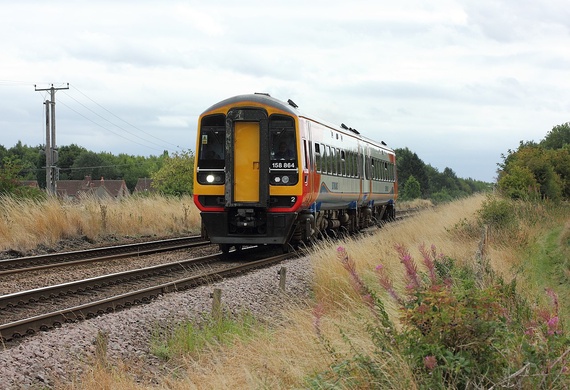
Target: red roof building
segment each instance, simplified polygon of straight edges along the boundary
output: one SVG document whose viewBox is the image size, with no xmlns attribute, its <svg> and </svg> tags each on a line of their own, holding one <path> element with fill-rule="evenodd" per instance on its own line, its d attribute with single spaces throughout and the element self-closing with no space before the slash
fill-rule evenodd
<svg viewBox="0 0 570 390">
<path fill-rule="evenodd" d="M 56 183 L 56 191 L 58 196 L 64 199 L 78 199 L 87 196 L 93 196 L 101 199 L 110 197 L 112 198 L 119 199 L 131 195 L 124 180 L 105 180 L 102 176 L 100 180 L 93 180 L 90 176 L 86 176 L 84 180 L 58 180 Z"/>
</svg>

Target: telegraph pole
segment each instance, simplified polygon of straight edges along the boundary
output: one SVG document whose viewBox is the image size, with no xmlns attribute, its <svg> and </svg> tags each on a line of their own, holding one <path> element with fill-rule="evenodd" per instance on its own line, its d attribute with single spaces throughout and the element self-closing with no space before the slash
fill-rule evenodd
<svg viewBox="0 0 570 390">
<path fill-rule="evenodd" d="M 59 178 L 59 171 L 56 166 L 58 159 L 58 154 L 56 144 L 55 108 L 55 92 L 58 90 L 69 89 L 69 83 L 67 83 L 67 87 L 54 88 L 53 83 L 50 88 L 39 89 L 34 85 L 36 91 L 49 91 L 51 99 L 44 102 L 46 109 L 46 144 L 45 148 L 46 160 L 46 190 L 49 195 L 56 195 L 56 182 Z"/>
</svg>

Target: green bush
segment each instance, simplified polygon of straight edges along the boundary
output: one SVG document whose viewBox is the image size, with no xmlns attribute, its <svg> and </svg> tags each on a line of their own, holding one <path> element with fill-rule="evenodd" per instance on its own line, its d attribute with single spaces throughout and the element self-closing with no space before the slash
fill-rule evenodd
<svg viewBox="0 0 570 390">
<path fill-rule="evenodd" d="M 404 268 L 405 288 L 403 292 L 396 291 L 394 284 L 381 265 L 376 268 L 379 284 L 400 307 L 402 328 L 399 332 L 389 320 L 383 303 L 361 279 L 353 262 L 343 248 L 338 248 L 339 257 L 349 274 L 353 286 L 373 313 L 374 320 L 366 325 L 375 353 L 367 354 L 352 347 L 355 356 L 342 358 L 334 351 L 335 362 L 328 371 L 317 375 L 307 380 L 311 388 L 360 388 L 363 383 L 374 384 L 369 388 L 387 388 L 390 378 L 386 370 L 395 365 L 385 362 L 397 355 L 405 361 L 418 388 L 425 389 L 508 388 L 530 389 L 543 388 L 567 388 L 570 384 L 567 372 L 570 340 L 564 333 L 559 321 L 557 296 L 549 290 L 553 306 L 535 310 L 517 293 L 515 283 L 506 283 L 486 267 L 458 266 L 455 261 L 437 253 L 435 248 L 419 247 L 427 273 L 421 273 L 409 252 L 402 244 L 395 247 Z M 404 389 L 411 384 L 398 384 Z M 321 335 L 317 330 L 320 339 L 328 345 Z"/>
<path fill-rule="evenodd" d="M 488 196 L 486 200 L 482 203 L 482 207 L 478 212 L 478 216 L 480 221 L 483 225 L 487 225 L 493 228 L 500 230 L 511 228 L 516 226 L 517 222 L 515 205 L 513 201 L 492 196 Z"/>
</svg>

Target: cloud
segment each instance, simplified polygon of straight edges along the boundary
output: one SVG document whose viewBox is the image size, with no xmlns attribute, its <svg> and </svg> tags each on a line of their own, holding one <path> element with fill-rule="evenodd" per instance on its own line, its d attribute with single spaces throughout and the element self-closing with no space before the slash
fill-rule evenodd
<svg viewBox="0 0 570 390">
<path fill-rule="evenodd" d="M 298 0 L 270 4 L 249 0 L 238 2 L 163 1 L 159 4 L 150 1 L 46 2 L 31 1 L 4 3 L 0 21 L 6 33 L 0 45 L 3 55 L 0 84 L 2 145 L 11 146 L 19 139 L 30 144 L 41 144 L 44 131 L 43 102 L 48 96 L 34 91 L 33 84 L 43 87 L 70 82 L 71 89 L 56 93 L 59 142 L 77 143 L 89 148 L 106 148 L 112 152 L 153 153 L 166 148 L 194 148 L 197 116 L 215 102 L 241 93 L 265 92 L 284 100 L 291 98 L 306 112 L 336 124 L 344 122 L 372 138 L 379 137 L 395 147 L 409 147 L 426 162 L 442 168 L 449 166 L 460 175 L 492 180 L 497 156 L 523 139 L 539 140 L 556 124 L 567 122 L 570 109 L 570 81 L 566 75 L 570 62 L 570 8 L 560 0 L 538 3 L 529 1 L 447 0 L 432 2 L 409 0 L 394 3 L 359 0 L 348 2 L 316 0 L 310 2 Z M 131 134 L 108 122 L 117 123 L 141 137 Z M 117 117 L 135 127 L 126 126 Z"/>
</svg>

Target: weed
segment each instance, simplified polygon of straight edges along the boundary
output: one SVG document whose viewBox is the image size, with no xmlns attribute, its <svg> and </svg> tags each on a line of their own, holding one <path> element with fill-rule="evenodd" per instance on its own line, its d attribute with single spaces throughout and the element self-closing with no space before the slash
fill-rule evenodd
<svg viewBox="0 0 570 390">
<path fill-rule="evenodd" d="M 428 273 L 419 273 L 417 265 L 407 248 L 397 243 L 395 247 L 404 270 L 405 289 L 403 293 L 397 292 L 384 267 L 379 265 L 376 270 L 379 283 L 400 307 L 402 329 L 398 331 L 389 321 L 382 302 L 362 280 L 356 271 L 354 263 L 343 248 L 338 249 L 339 258 L 348 272 L 354 288 L 368 307 L 374 311 L 374 321 L 365 325 L 374 346 L 373 353 L 363 353 L 352 346 L 349 338 L 344 337 L 354 354 L 349 358 L 336 359 L 330 370 L 312 377 L 308 382 L 312 388 L 328 388 L 360 386 L 363 378 L 371 383 L 384 384 L 387 379 L 385 368 L 387 353 L 394 360 L 396 354 L 406 362 L 418 387 L 428 389 L 490 388 L 507 385 L 519 388 L 553 388 L 567 386 L 570 382 L 567 374 L 570 350 L 570 340 L 564 333 L 558 314 L 558 298 L 552 290 L 546 290 L 551 302 L 551 308 L 532 310 L 526 300 L 517 295 L 515 282 L 507 283 L 493 273 L 480 280 L 474 267 L 458 266 L 456 261 L 438 253 L 433 245 L 429 250 L 423 244 L 419 250 Z"/>
<path fill-rule="evenodd" d="M 190 321 L 168 327 L 157 328 L 151 340 L 151 350 L 154 355 L 164 360 L 168 360 L 185 355 L 193 355 L 198 353 L 207 347 L 215 345 L 227 345 L 237 338 L 244 339 L 251 337 L 255 330 L 259 328 L 258 322 L 252 314 L 246 312 L 239 315 L 234 319 L 227 316 L 223 316 L 218 319 L 207 317 L 200 321 Z"/>
</svg>

